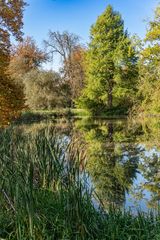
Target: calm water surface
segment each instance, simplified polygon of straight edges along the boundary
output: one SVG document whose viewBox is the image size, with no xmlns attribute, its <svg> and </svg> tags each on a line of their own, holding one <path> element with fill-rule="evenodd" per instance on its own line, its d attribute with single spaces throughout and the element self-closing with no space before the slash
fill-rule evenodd
<svg viewBox="0 0 160 240">
<path fill-rule="evenodd" d="M 58 134 L 63 141 L 67 144 L 72 144 L 75 153 L 80 152 L 81 170 L 85 169 L 89 177 L 88 182 L 89 187 L 94 189 L 94 190 L 98 196 L 103 207 L 106 208 L 111 205 L 120 206 L 134 210 L 140 209 L 144 211 L 151 209 L 157 210 L 158 208 L 160 197 L 160 141 L 160 121 L 156 119 L 150 119 L 144 120 L 142 124 L 136 121 L 121 119 L 112 120 L 83 118 L 75 120 L 60 119 L 47 121 L 22 123 L 17 124 L 13 127 L 17 132 L 19 134 L 32 135 L 36 134 L 45 129 L 48 134 Z"/>
</svg>

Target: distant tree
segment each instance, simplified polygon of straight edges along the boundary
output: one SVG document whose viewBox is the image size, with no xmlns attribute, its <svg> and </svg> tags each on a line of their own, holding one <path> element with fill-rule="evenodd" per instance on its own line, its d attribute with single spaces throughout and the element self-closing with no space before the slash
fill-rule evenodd
<svg viewBox="0 0 160 240">
<path fill-rule="evenodd" d="M 9 66 L 8 67 L 7 72 L 11 77 L 13 79 L 17 82 L 23 84 L 22 80 L 24 75 L 25 74 L 32 70 L 37 68 L 40 67 L 41 64 L 47 60 L 47 58 L 46 54 L 37 47 L 35 41 L 30 37 L 28 37 L 25 39 L 16 46 L 12 46 L 12 48 Z"/>
<path fill-rule="evenodd" d="M 69 72 L 70 73 L 66 75 L 67 81 L 69 83 L 71 91 L 71 97 L 72 101 L 76 100 L 79 96 L 80 97 L 82 90 L 84 86 L 85 70 L 85 63 L 86 49 L 82 47 L 79 46 L 72 51 L 71 55 L 64 63 L 64 70 L 65 72 Z"/>
<path fill-rule="evenodd" d="M 58 32 L 54 32 L 50 31 L 49 34 L 49 39 L 44 41 L 47 50 L 51 56 L 52 58 L 56 54 L 60 56 L 62 63 L 61 73 L 64 80 L 67 83 L 68 87 L 68 92 L 67 94 L 70 107 L 73 103 L 72 98 L 73 98 L 77 95 L 77 91 L 79 88 L 80 82 L 78 81 L 82 81 L 83 75 L 82 77 L 83 72 L 81 63 L 80 62 L 80 58 L 81 60 L 83 54 L 82 53 L 83 49 L 80 44 L 80 40 L 78 36 L 72 33 L 70 33 L 66 31 L 62 33 Z M 76 74 L 76 71 L 75 67 L 78 67 L 77 72 Z M 78 85 L 76 88 L 75 86 L 77 81 Z M 79 59 L 77 58 L 78 56 L 79 54 Z"/>
<path fill-rule="evenodd" d="M 20 89 L 14 85 L 6 74 L 6 69 L 8 65 L 9 61 L 10 51 L 10 35 L 14 36 L 17 40 L 22 40 L 22 34 L 21 30 L 23 26 L 23 11 L 26 4 L 23 0 L 15 1 L 10 1 L 2 0 L 4 1 L 0 1 L 0 121 L 7 123 L 13 116 L 16 117 L 22 109 L 24 107 L 24 103 L 23 94 Z"/>
<path fill-rule="evenodd" d="M 140 103 L 140 111 L 154 113 L 159 113 L 160 111 L 160 100 L 159 96 L 160 90 L 160 6 L 159 4 L 155 11 L 155 15 L 153 21 L 150 21 L 149 24 L 145 40 L 144 39 L 145 46 L 141 53 L 141 55 L 139 63 L 139 70 L 140 74 L 139 81 L 139 93 L 141 102 Z"/>
<path fill-rule="evenodd" d="M 69 59 L 74 49 L 79 46 L 79 36 L 76 35 L 72 33 L 65 31 L 63 33 L 57 32 L 59 31 L 55 32 L 49 31 L 49 39 L 44 41 L 46 47 L 49 53 L 54 57 L 54 54 L 59 54 L 63 63 Z"/>
<path fill-rule="evenodd" d="M 24 75 L 24 83 L 25 87 L 24 90 L 26 99 L 26 103 L 29 108 L 33 110 L 43 109 L 51 109 L 55 107 L 61 106 L 61 107 L 65 106 L 66 102 L 65 98 L 64 97 L 64 91 L 65 87 L 62 82 L 61 78 L 58 73 L 50 71 L 34 70 L 33 70 L 28 73 Z"/>
<path fill-rule="evenodd" d="M 86 77 L 85 88 L 82 96 L 79 101 L 79 106 L 87 108 L 92 112 L 102 111 L 102 110 L 115 108 L 127 108 L 132 105 L 136 90 L 137 72 L 137 57 L 134 49 L 127 33 L 124 29 L 124 23 L 119 13 L 113 10 L 110 4 L 102 15 L 98 17 L 97 22 L 92 26 L 91 31 L 91 42 L 90 42 L 86 60 Z"/>
</svg>

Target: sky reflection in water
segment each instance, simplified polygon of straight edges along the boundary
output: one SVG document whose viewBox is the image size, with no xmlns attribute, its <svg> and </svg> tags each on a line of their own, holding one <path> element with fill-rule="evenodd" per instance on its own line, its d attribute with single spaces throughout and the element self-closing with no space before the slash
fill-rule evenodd
<svg viewBox="0 0 160 240">
<path fill-rule="evenodd" d="M 159 122 L 154 119 L 143 121 L 143 123 L 121 119 L 114 120 L 92 119 L 85 118 L 83 119 L 71 120 L 61 119 L 51 122 L 47 122 L 31 123 L 26 125 L 22 123 L 13 127 L 18 130 L 16 131 L 25 134 L 36 134 L 43 129 L 47 129 L 49 135 L 55 131 L 65 140 L 66 144 L 70 141 L 74 147 L 71 149 L 81 152 L 81 168 L 86 170 L 89 176 L 88 183 L 95 191 L 99 197 L 102 205 L 105 209 L 111 206 L 119 207 L 124 206 L 133 210 L 140 209 L 147 212 L 150 209 L 157 209 L 160 197 L 160 172 L 159 127 Z"/>
</svg>

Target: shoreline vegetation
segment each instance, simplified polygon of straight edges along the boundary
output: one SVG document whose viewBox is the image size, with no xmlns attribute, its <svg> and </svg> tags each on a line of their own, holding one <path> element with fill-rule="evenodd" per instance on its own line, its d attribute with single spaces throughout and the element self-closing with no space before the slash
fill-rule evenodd
<svg viewBox="0 0 160 240">
<path fill-rule="evenodd" d="M 0 125 L 1 127 L 5 127 L 11 125 L 23 123 L 21 124 L 25 124 L 33 122 L 40 122 L 46 120 L 53 121 L 53 122 L 60 118 L 69 119 L 80 119 L 84 118 L 99 119 L 113 120 L 120 119 L 129 119 L 143 124 L 144 121 L 144 123 L 149 121 L 149 119 L 152 121 L 151 119 L 155 120 L 156 119 L 160 119 L 160 114 L 156 113 L 139 113 L 138 115 L 128 114 L 120 114 L 115 112 L 109 111 L 106 113 L 102 112 L 101 114 L 93 116 L 90 112 L 85 109 L 69 108 L 60 108 L 56 109 L 57 108 L 50 110 L 33 110 L 23 111 L 19 117 L 14 120 L 12 120 L 12 123 Z"/>
<path fill-rule="evenodd" d="M 31 136 L 20 133 L 16 133 L 12 126 L 1 133 L 0 137 L 1 145 L 0 153 L 1 159 L 0 173 L 2 178 L 0 200 L 1 204 L 0 213 L 0 239 L 22 240 L 27 239 L 32 240 L 51 239 L 72 240 L 70 239 L 89 240 L 107 240 L 105 239 L 114 240 L 151 240 L 149 239 L 158 240 L 160 236 L 160 217 L 158 213 L 151 212 L 145 213 L 138 210 L 136 214 L 131 211 L 120 208 L 114 204 L 109 205 L 106 210 L 102 207 L 97 194 L 93 189 L 88 189 L 88 178 L 85 172 L 81 170 L 80 154 L 73 148 L 57 136 L 56 132 L 49 133 L 48 131 L 42 131 L 39 133 Z M 94 207 L 93 198 L 97 201 L 99 207 Z"/>
<path fill-rule="evenodd" d="M 44 120 L 54 120 L 58 118 L 73 118 L 71 119 L 78 118 L 86 118 L 111 119 L 125 119 L 127 118 L 127 114 L 120 115 L 118 114 L 113 115 L 111 112 L 111 114 L 107 114 L 103 113 L 100 115 L 96 116 L 92 116 L 87 110 L 83 109 L 73 109 L 66 108 L 62 109 L 44 110 L 27 111 L 23 112 L 19 118 L 15 120 L 14 124 L 15 123 L 19 123 L 21 122 L 25 123 L 29 122 L 36 121 L 36 122 Z"/>
<path fill-rule="evenodd" d="M 160 114 L 154 113 L 156 114 L 142 113 L 138 114 L 140 115 L 124 114 L 120 114 L 115 112 L 115 115 L 111 112 L 103 113 L 103 111 L 100 115 L 94 116 L 93 116 L 85 109 L 67 108 L 58 108 L 60 109 L 44 110 L 40 110 L 26 111 L 22 112 L 21 116 L 14 121 L 13 120 L 13 124 L 17 124 L 24 123 L 24 124 L 34 122 L 39 122 L 45 120 L 51 120 L 53 121 L 60 118 L 73 119 L 89 118 L 94 119 L 103 119 L 110 120 L 123 119 L 131 119 L 135 121 L 140 122 L 142 123 L 144 120 L 144 123 L 150 119 L 160 119 Z"/>
</svg>

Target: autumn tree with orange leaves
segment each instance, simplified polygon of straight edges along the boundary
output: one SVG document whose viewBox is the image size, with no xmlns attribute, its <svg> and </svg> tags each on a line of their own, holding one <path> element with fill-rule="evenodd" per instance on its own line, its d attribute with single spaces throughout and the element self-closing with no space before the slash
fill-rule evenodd
<svg viewBox="0 0 160 240">
<path fill-rule="evenodd" d="M 7 123 L 13 118 L 17 117 L 23 108 L 24 106 L 24 102 L 23 93 L 20 88 L 13 83 L 9 77 L 6 72 L 9 63 L 10 57 L 10 48 L 11 44 L 10 39 L 11 35 L 18 41 L 22 41 L 22 32 L 21 30 L 23 26 L 23 14 L 24 8 L 26 4 L 23 0 L 12 0 L 8 1 L 6 0 L 2 0 L 0 3 L 0 122 Z"/>
<path fill-rule="evenodd" d="M 80 46 L 74 48 L 70 56 L 68 58 L 64 63 L 64 70 L 67 74 L 66 75 L 67 80 L 71 90 L 71 97 L 72 101 L 76 100 L 81 94 L 81 92 L 84 86 L 85 70 L 85 62 L 86 50 L 84 47 Z"/>
<path fill-rule="evenodd" d="M 11 49 L 10 63 L 7 69 L 7 72 L 13 80 L 17 83 L 21 85 L 23 85 L 24 75 L 29 72 L 33 70 L 36 70 L 39 66 L 40 68 L 41 63 L 45 62 L 47 60 L 47 56 L 43 51 L 38 48 L 35 42 L 31 37 L 27 37 L 27 38 L 22 41 L 24 42 L 20 42 L 17 46 L 13 45 Z"/>
<path fill-rule="evenodd" d="M 61 74 L 63 79 L 66 84 L 66 97 L 68 100 L 68 105 L 69 107 L 73 107 L 74 103 L 74 101 L 79 95 L 83 86 L 84 74 L 84 66 L 83 61 L 85 54 L 86 50 L 85 49 L 80 42 L 80 37 L 75 34 L 65 31 L 61 33 L 57 31 L 58 32 L 55 32 L 49 31 L 49 39 L 44 41 L 47 51 L 51 56 L 53 59 L 55 55 L 56 55 L 60 57 L 62 64 L 61 70 Z"/>
</svg>

